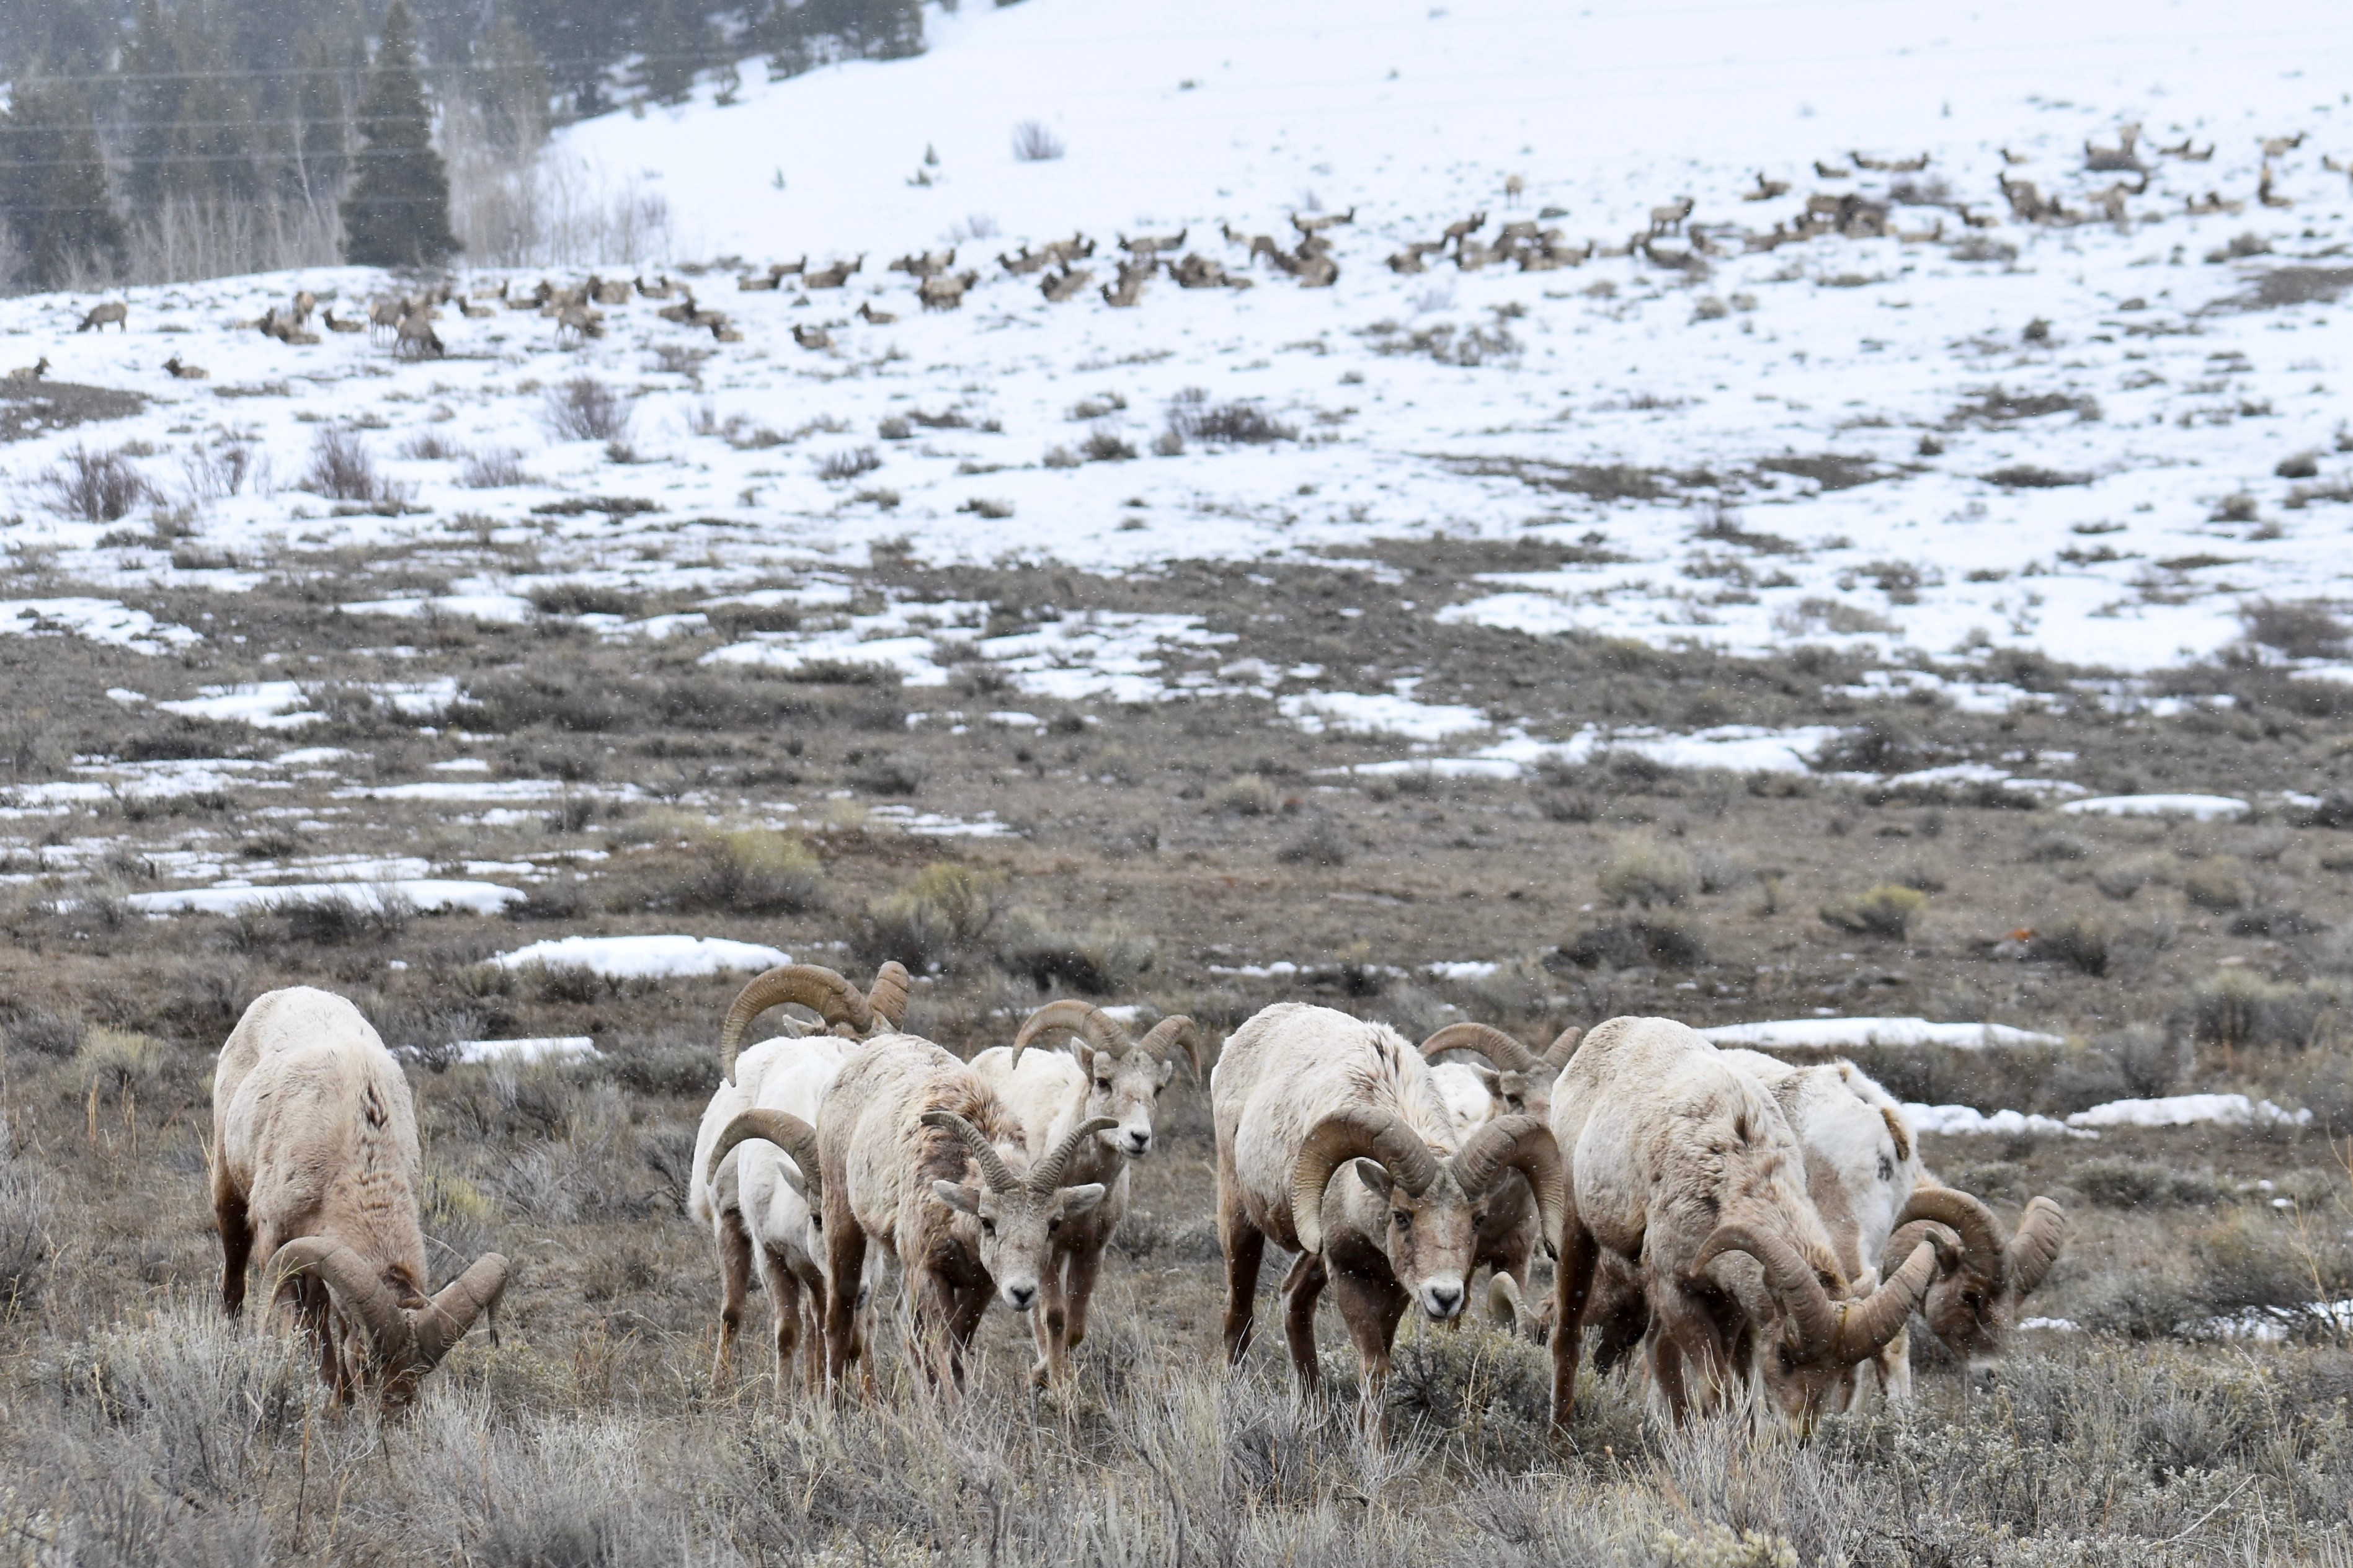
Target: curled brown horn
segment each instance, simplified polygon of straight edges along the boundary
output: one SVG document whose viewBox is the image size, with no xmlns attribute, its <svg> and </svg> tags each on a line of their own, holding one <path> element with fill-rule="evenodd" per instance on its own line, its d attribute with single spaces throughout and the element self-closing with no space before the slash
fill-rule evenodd
<svg viewBox="0 0 2353 1568">
<path fill-rule="evenodd" d="M 887 1022 L 894 1031 L 902 1024 L 908 1003 L 911 981 L 908 971 L 895 959 L 881 964 L 868 995 L 868 1004 L 871 1012 Z"/>
<path fill-rule="evenodd" d="M 1702 1247 L 1692 1270 L 1696 1275 L 1725 1253 L 1739 1252 L 1752 1258 L 1762 1269 L 1768 1289 L 1789 1320 L 1799 1359 L 1811 1362 L 1832 1352 L 1839 1344 L 1841 1317 L 1817 1276 L 1788 1241 L 1744 1223 L 1727 1222 L 1719 1225 Z"/>
<path fill-rule="evenodd" d="M 1998 1284 L 2003 1277 L 2005 1243 L 2000 1225 L 1990 1210 L 1976 1197 L 1955 1189 L 1938 1186 L 1916 1187 L 1897 1219 L 1898 1226 L 1916 1219 L 1931 1219 L 1948 1226 L 1960 1237 L 1967 1268 L 1985 1279 Z"/>
<path fill-rule="evenodd" d="M 1023 1025 L 1013 1044 L 1010 1067 L 1018 1068 L 1020 1056 L 1039 1037 L 1060 1029 L 1080 1036 L 1096 1050 L 1124 1053 L 1132 1047 L 1132 1038 L 1122 1025 L 1096 1005 L 1072 998 L 1054 1000 L 1032 1013 Z"/>
<path fill-rule="evenodd" d="M 1904 1328 L 1913 1313 L 1920 1305 L 1938 1269 L 1939 1243 L 1925 1237 L 1899 1268 L 1864 1299 L 1842 1303 L 1831 1358 L 1837 1364 L 1851 1365 L 1878 1354 Z"/>
<path fill-rule="evenodd" d="M 1521 1293 L 1515 1280 L 1507 1273 L 1497 1271 L 1492 1277 L 1486 1297 L 1487 1310 L 1492 1322 L 1516 1334 L 1523 1327 L 1524 1311 Z"/>
<path fill-rule="evenodd" d="M 818 1011 L 829 1026 L 846 1023 L 862 1036 L 872 1029 L 872 1011 L 865 998 L 835 971 L 811 964 L 786 964 L 768 970 L 746 983 L 731 1005 L 723 1023 L 720 1039 L 723 1079 L 733 1082 L 734 1063 L 744 1033 L 760 1014 L 776 1005 L 797 1003 Z"/>
<path fill-rule="evenodd" d="M 1465 1196 L 1476 1199 L 1493 1188 L 1507 1170 L 1517 1169 L 1526 1179 L 1538 1202 L 1541 1237 L 1557 1237 L 1566 1206 L 1566 1186 L 1557 1143 L 1546 1122 L 1527 1115 L 1509 1115 L 1495 1118 L 1479 1126 L 1450 1163 Z"/>
<path fill-rule="evenodd" d="M 763 1140 L 780 1146 L 798 1169 L 800 1180 L 795 1184 L 812 1208 L 822 1201 L 822 1180 L 819 1169 L 817 1135 L 813 1127 L 800 1117 L 779 1110 L 754 1108 L 738 1113 L 723 1129 L 711 1150 L 702 1176 L 707 1184 L 714 1180 L 723 1160 L 741 1143 L 749 1140 Z"/>
<path fill-rule="evenodd" d="M 964 1142 L 991 1190 L 999 1194 L 1018 1192 L 1023 1184 L 1006 1163 L 986 1135 L 964 1117 L 944 1110 L 934 1110 L 923 1112 L 920 1120 L 925 1125 L 949 1131 Z"/>
<path fill-rule="evenodd" d="M 1099 1132 L 1120 1125 L 1115 1118 L 1099 1117 L 1090 1119 L 1071 1130 L 1052 1151 L 1031 1170 L 1028 1184 L 1031 1191 L 1040 1195 L 1050 1195 L 1062 1185 L 1062 1176 L 1082 1145 Z"/>
<path fill-rule="evenodd" d="M 413 1326 L 391 1289 L 353 1249 L 325 1237 L 305 1237 L 288 1241 L 273 1254 L 266 1271 L 275 1282 L 307 1272 L 324 1283 L 339 1310 L 363 1326 L 378 1361 L 396 1363 L 406 1359 L 414 1348 Z"/>
<path fill-rule="evenodd" d="M 2048 1196 L 2037 1196 L 2029 1203 L 2004 1252 L 2006 1285 L 2021 1298 L 2035 1290 L 2060 1253 L 2068 1221 L 2063 1209 Z"/>
<path fill-rule="evenodd" d="M 431 1371 L 469 1331 L 478 1317 L 494 1309 L 503 1294 L 511 1265 L 503 1254 L 485 1254 L 410 1315 L 415 1339 L 415 1356 L 420 1372 Z"/>
<path fill-rule="evenodd" d="M 1570 1026 L 1561 1031 L 1539 1059 L 1544 1068 L 1556 1078 L 1581 1042 L 1586 1030 L 1577 1026 Z"/>
<path fill-rule="evenodd" d="M 1939 1275 L 1949 1275 L 1960 1268 L 1965 1259 L 1965 1251 L 1958 1237 L 1951 1228 L 1937 1222 L 1926 1220 L 1913 1220 L 1900 1226 L 1894 1232 L 1884 1251 L 1883 1259 L 1908 1258 L 1923 1240 L 1931 1243 L 1936 1248 Z M 1883 1273 L 1887 1271 L 1883 1259 Z"/>
<path fill-rule="evenodd" d="M 1490 1026 L 1467 1021 L 1445 1026 L 1424 1040 L 1419 1047 L 1424 1058 L 1433 1061 L 1450 1051 L 1465 1050 L 1482 1055 L 1498 1068 L 1525 1073 L 1535 1070 L 1538 1061 L 1522 1042 Z"/>
<path fill-rule="evenodd" d="M 1187 1056 L 1196 1081 L 1204 1076 L 1203 1042 L 1199 1027 L 1187 1015 L 1173 1015 L 1158 1021 L 1138 1045 L 1137 1048 L 1155 1058 L 1167 1059 L 1173 1049 L 1181 1047 Z"/>
<path fill-rule="evenodd" d="M 1324 1192 L 1338 1166 L 1353 1159 L 1370 1158 L 1381 1164 L 1409 1193 L 1417 1196 L 1428 1190 L 1439 1173 L 1438 1162 L 1424 1143 L 1396 1116 L 1375 1117 L 1344 1112 L 1326 1117 L 1309 1132 L 1293 1166 L 1291 1199 L 1293 1223 L 1303 1254 L 1322 1252 L 1321 1209 Z"/>
</svg>

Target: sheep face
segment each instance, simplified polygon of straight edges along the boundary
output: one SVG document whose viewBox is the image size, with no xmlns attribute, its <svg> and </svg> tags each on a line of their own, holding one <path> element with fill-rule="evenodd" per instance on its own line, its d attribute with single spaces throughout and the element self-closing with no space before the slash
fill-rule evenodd
<svg viewBox="0 0 2353 1568">
<path fill-rule="evenodd" d="M 933 1184 L 935 1196 L 958 1215 L 952 1230 L 958 1241 L 977 1257 L 1007 1305 L 1017 1312 L 1026 1312 L 1037 1302 L 1044 1272 L 1065 1224 L 1096 1207 L 1106 1193 L 1102 1184 L 1088 1184 L 1039 1194 L 1026 1187 L 997 1192 L 986 1186 L 938 1181 Z"/>
<path fill-rule="evenodd" d="M 1096 1135 L 1107 1149 L 1131 1159 L 1140 1158 L 1152 1150 L 1157 1093 L 1172 1079 L 1175 1059 L 1161 1060 L 1140 1049 L 1120 1054 L 1080 1046 L 1077 1052 L 1082 1069 L 1088 1074 L 1089 1089 L 1084 1111 L 1085 1119 L 1108 1118 L 1118 1124 Z"/>
<path fill-rule="evenodd" d="M 1460 1316 L 1468 1300 L 1467 1282 L 1475 1248 L 1477 1211 L 1451 1174 L 1442 1173 L 1419 1196 L 1411 1193 L 1376 1160 L 1357 1159 L 1352 1167 L 1366 1195 L 1380 1205 L 1373 1214 L 1359 1215 L 1361 1235 L 1381 1237 L 1380 1247 L 1398 1283 L 1432 1321 L 1446 1321 Z"/>
<path fill-rule="evenodd" d="M 1938 1340 L 1968 1360 L 1972 1371 L 1980 1371 L 2000 1351 L 2002 1338 L 2015 1314 L 2016 1296 L 1965 1265 L 1939 1278 L 1930 1287 L 1921 1313 Z"/>
</svg>

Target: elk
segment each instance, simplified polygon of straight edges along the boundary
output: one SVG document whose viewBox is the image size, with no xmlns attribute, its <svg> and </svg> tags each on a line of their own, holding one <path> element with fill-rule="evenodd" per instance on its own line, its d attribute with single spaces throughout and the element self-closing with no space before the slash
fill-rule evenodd
<svg viewBox="0 0 2353 1568">
<path fill-rule="evenodd" d="M 1843 179 L 1851 177 L 1851 170 L 1832 164 L 1826 164 L 1819 160 L 1815 160 L 1812 165 L 1815 174 L 1819 178 L 1829 179 Z"/>
<path fill-rule="evenodd" d="M 2175 157 L 2188 162 L 2203 162 L 2211 160 L 2214 150 L 2211 144 L 2201 153 L 2194 150 L 2194 136 L 2185 134 L 2181 142 L 2172 146 L 2160 146 L 2158 150 L 2161 155 Z"/>
<path fill-rule="evenodd" d="M 639 296 L 647 299 L 664 300 L 670 298 L 676 286 L 665 276 L 654 284 L 648 284 L 640 276 L 635 279 L 635 287 Z"/>
<path fill-rule="evenodd" d="M 1447 225 L 1442 232 L 1443 243 L 1447 245 L 1457 244 L 1472 234 L 1482 227 L 1487 219 L 1487 213 L 1480 211 L 1464 219 Z"/>
<path fill-rule="evenodd" d="M 406 302 L 399 299 L 375 300 L 370 305 L 368 325 L 371 335 L 396 333 L 406 310 Z"/>
<path fill-rule="evenodd" d="M 1042 247 L 1041 253 L 1050 261 L 1065 265 L 1092 257 L 1096 244 L 1075 231 L 1071 239 L 1053 241 Z"/>
<path fill-rule="evenodd" d="M 121 301 L 105 301 L 92 308 L 82 319 L 76 331 L 79 332 L 103 329 L 106 325 L 112 324 L 127 334 L 127 303 Z"/>
<path fill-rule="evenodd" d="M 207 378 L 208 373 L 204 367 L 184 363 L 178 353 L 174 353 L 164 362 L 164 367 L 170 375 L 178 380 L 201 380 Z"/>
<path fill-rule="evenodd" d="M 1145 285 L 1157 270 L 1156 263 L 1149 259 L 1137 262 L 1123 262 L 1119 263 L 1117 286 L 1104 285 L 1100 291 L 1107 303 L 1116 308 L 1132 308 L 1140 301 Z"/>
<path fill-rule="evenodd" d="M 1067 999 L 1048 1004 L 1027 1018 L 1010 1048 L 996 1047 L 973 1058 L 972 1067 L 1012 1110 L 1022 1129 L 1026 1151 L 1040 1161 L 1080 1122 L 1101 1123 L 1103 1131 L 1082 1143 L 1062 1177 L 1071 1183 L 1103 1183 L 1106 1195 L 1097 1206 L 1065 1224 L 1046 1259 L 1039 1306 L 1031 1321 L 1040 1355 L 1030 1374 L 1041 1385 L 1066 1376 L 1068 1350 L 1083 1342 L 1091 1299 L 1104 1248 L 1129 1206 L 1129 1164 L 1152 1151 L 1157 1094 L 1172 1079 L 1179 1051 L 1188 1058 L 1197 1080 L 1202 1074 L 1200 1034 L 1191 1018 L 1179 1015 L 1162 1019 L 1140 1042 L 1109 1014 L 1087 1003 Z M 1029 1048 L 1056 1032 L 1071 1036 L 1070 1054 Z"/>
<path fill-rule="evenodd" d="M 430 310 L 420 308 L 402 316 L 397 326 L 395 346 L 395 356 L 406 359 L 440 358 L 446 353 L 445 346 L 433 329 Z"/>
<path fill-rule="evenodd" d="M 1290 219 L 1295 229 L 1303 236 L 1315 236 L 1333 226 L 1354 224 L 1355 209 L 1354 205 L 1341 214 L 1302 216 L 1294 212 Z"/>
<path fill-rule="evenodd" d="M 828 331 L 824 327 L 810 327 L 797 323 L 792 327 L 792 334 L 796 342 L 805 349 L 814 351 L 830 350 L 834 345 Z"/>
<path fill-rule="evenodd" d="M 1300 1252 L 1283 1284 L 1287 1338 L 1296 1376 L 1309 1394 L 1319 1386 L 1313 1313 L 1324 1288 L 1332 1289 L 1359 1357 L 1367 1425 L 1378 1410 L 1397 1327 L 1409 1308 L 1442 1323 L 1464 1310 L 1479 1207 L 1515 1169 L 1536 1195 L 1542 1228 L 1550 1234 L 1562 1213 L 1563 1170 L 1555 1141 L 1540 1121 L 1525 1116 L 1496 1117 L 1460 1142 L 1422 1055 L 1389 1027 L 1305 1004 L 1277 1004 L 1255 1015 L 1230 1037 L 1210 1079 L 1218 1157 L 1217 1219 L 1229 1277 L 1223 1334 L 1229 1362 L 1238 1362 L 1250 1340 L 1257 1283 L 1267 1240 Z"/>
<path fill-rule="evenodd" d="M 2263 139 L 2261 143 L 2263 158 L 2267 162 L 2280 158 L 2300 147 L 2306 139 L 2306 133 L 2299 132 L 2291 137 L 2274 137 Z"/>
<path fill-rule="evenodd" d="M 979 275 L 976 271 L 968 270 L 959 275 L 924 276 L 917 285 L 917 293 L 923 309 L 945 310 L 959 308 L 968 289 L 977 282 Z"/>
<path fill-rule="evenodd" d="M 898 319 L 895 313 L 877 310 L 871 300 L 862 302 L 857 314 L 871 325 L 885 325 L 894 323 Z"/>
<path fill-rule="evenodd" d="M 2274 172 L 2270 163 L 2266 162 L 2263 166 L 2260 174 L 2257 193 L 2260 205 L 2268 208 L 2284 208 L 2294 205 L 2293 199 L 2277 194 L 2274 189 Z"/>
<path fill-rule="evenodd" d="M 848 279 L 861 270 L 864 258 L 862 253 L 854 261 L 845 262 L 838 261 L 824 268 L 805 272 L 803 276 L 803 286 L 810 290 L 838 289 L 846 285 Z"/>
<path fill-rule="evenodd" d="M 700 311 L 691 286 L 680 286 L 679 292 L 681 297 L 678 303 L 666 306 L 657 312 L 659 319 L 682 325 L 692 325 Z"/>
<path fill-rule="evenodd" d="M 2086 171 L 2094 173 L 2144 173 L 2147 167 L 2137 156 L 2137 148 L 2142 127 L 2137 123 L 2126 123 L 2118 129 L 2119 146 L 2102 149 L 2086 138 L 2084 144 Z"/>
<path fill-rule="evenodd" d="M 1060 271 L 1050 275 L 1040 281 L 1040 292 L 1049 303 L 1063 303 L 1076 297 L 1092 279 L 1091 269 L 1074 269 L 1065 267 Z"/>
<path fill-rule="evenodd" d="M 604 316 L 601 312 L 591 310 L 584 305 L 571 304 L 564 307 L 557 314 L 556 338 L 560 345 L 567 339 L 576 348 L 591 338 L 602 338 L 605 334 Z"/>
<path fill-rule="evenodd" d="M 954 247 L 944 252 L 918 253 L 900 258 L 888 264 L 888 269 L 904 272 L 920 280 L 929 279 L 945 273 L 953 267 L 956 252 Z"/>
<path fill-rule="evenodd" d="M 45 378 L 50 367 L 50 360 L 44 354 L 33 365 L 17 367 L 8 372 L 5 379 L 8 383 L 22 385 L 38 383 Z"/>
<path fill-rule="evenodd" d="M 1153 261 L 1161 252 L 1182 248 L 1189 231 L 1188 227 L 1171 237 L 1140 237 L 1133 240 L 1120 236 L 1117 242 L 1120 247 L 1140 260 Z"/>
<path fill-rule="evenodd" d="M 1514 174 L 1506 177 L 1503 187 L 1507 205 L 1518 205 L 1525 190 L 1525 181 L 1523 175 Z"/>
<path fill-rule="evenodd" d="M 1025 243 L 1018 255 L 1008 257 L 1000 253 L 997 258 L 1000 264 L 1008 274 L 1016 276 L 1027 276 L 1050 266 L 1055 258 L 1044 252 L 1033 252 Z"/>
<path fill-rule="evenodd" d="M 1694 198 L 1685 195 L 1670 205 L 1651 208 L 1649 216 L 1651 235 L 1654 237 L 1680 233 L 1685 221 L 1694 210 Z"/>
<path fill-rule="evenodd" d="M 431 1296 L 418 1200 L 423 1164 L 407 1079 L 364 1017 L 347 999 L 317 989 L 297 987 L 269 992 L 249 1005 L 222 1048 L 214 1078 L 210 1192 L 223 1248 L 222 1304 L 227 1317 L 241 1316 L 250 1258 L 259 1244 L 273 1300 L 288 1301 L 317 1348 L 321 1375 L 339 1402 L 372 1393 L 390 1413 L 410 1405 L 422 1380 L 502 1293 L 509 1270 L 505 1257 L 487 1253 Z"/>
<path fill-rule="evenodd" d="M 1929 155 L 1924 153 L 1908 159 L 1896 160 L 1876 159 L 1856 152 L 1850 153 L 1850 158 L 1858 169 L 1870 172 L 1904 174 L 1919 172 L 1926 168 L 1930 161 Z"/>
<path fill-rule="evenodd" d="M 1171 276 L 1181 287 L 1187 289 L 1217 288 L 1245 289 L 1252 286 L 1250 279 L 1229 274 L 1221 264 L 1197 252 L 1188 252 L 1181 260 L 1170 268 Z"/>
<path fill-rule="evenodd" d="M 1756 174 L 1757 190 L 1744 194 L 1742 199 L 1746 201 L 1763 201 L 1775 199 L 1787 194 L 1791 187 L 1790 182 L 1770 180 L 1760 171 Z"/>
<path fill-rule="evenodd" d="M 1800 1427 L 1841 1399 L 1856 1363 L 1877 1355 L 1902 1328 L 1927 1289 L 1944 1237 L 1922 1234 L 1919 1246 L 1873 1289 L 1852 1286 L 1807 1188 L 1803 1149 L 1771 1095 L 1755 1079 L 1726 1065 L 1714 1047 L 1682 1024 L 1664 1018 L 1615 1017 L 1588 1033 L 1554 1086 L 1550 1125 L 1570 1175 L 1559 1239 L 1554 1334 L 1554 1421 L 1568 1421 L 1584 1323 L 1638 1326 L 1650 1379 L 1679 1425 L 1694 1403 L 1704 1411 L 1719 1407 L 1736 1384 L 1754 1384 Z"/>
</svg>

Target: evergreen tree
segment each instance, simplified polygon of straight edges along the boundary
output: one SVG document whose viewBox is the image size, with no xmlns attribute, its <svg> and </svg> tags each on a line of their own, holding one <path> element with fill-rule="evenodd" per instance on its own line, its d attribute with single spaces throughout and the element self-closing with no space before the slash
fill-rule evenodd
<svg viewBox="0 0 2353 1568">
<path fill-rule="evenodd" d="M 448 177 L 442 159 L 430 144 L 430 120 L 415 58 L 414 27 L 405 0 L 393 0 L 355 121 L 363 142 L 358 175 L 343 203 L 347 258 L 353 263 L 381 266 L 437 266 L 460 247 L 449 226 Z"/>
<path fill-rule="evenodd" d="M 38 289 L 85 284 L 95 275 L 110 278 L 121 271 L 124 258 L 124 232 L 111 204 L 108 177 L 87 100 L 69 83 L 20 84 L 9 112 L 0 120 L 0 209 L 25 259 L 26 280 Z"/>
</svg>

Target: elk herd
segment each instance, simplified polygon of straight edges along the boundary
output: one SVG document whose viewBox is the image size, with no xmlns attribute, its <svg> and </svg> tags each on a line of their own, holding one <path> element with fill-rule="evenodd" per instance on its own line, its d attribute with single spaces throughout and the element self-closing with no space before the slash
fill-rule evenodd
<svg viewBox="0 0 2353 1568">
<path fill-rule="evenodd" d="M 1396 1336 L 1409 1316 L 1443 1331 L 1482 1310 L 1508 1331 L 1551 1346 L 1554 1421 L 1568 1422 L 1583 1351 L 1675 1421 L 1738 1405 L 1797 1425 L 1912 1395 L 1908 1329 L 1914 1319 L 1973 1365 L 1993 1357 L 2060 1252 L 2066 1217 L 2048 1197 L 2032 1199 L 2010 1230 L 1979 1199 L 1935 1181 L 1898 1103 L 1848 1061 L 1798 1067 L 1757 1052 L 1721 1049 L 1671 1018 L 1619 1016 L 1538 1050 L 1497 1027 L 1459 1023 L 1416 1046 L 1388 1026 L 1320 1005 L 1281 1002 L 1241 1023 L 1204 1073 L 1208 1042 L 1191 1018 L 1169 1016 L 1138 1037 L 1117 1012 L 1073 998 L 1047 1002 L 1002 1045 L 964 1059 L 909 1026 L 910 975 L 890 962 L 863 991 L 829 968 L 787 963 L 745 984 L 718 1028 L 720 1077 L 695 1138 L 686 1211 L 712 1237 L 720 1285 L 713 1383 L 726 1379 L 756 1279 L 770 1310 L 775 1391 L 875 1394 L 885 1297 L 895 1289 L 898 1353 L 936 1396 L 959 1394 L 976 1332 L 994 1302 L 1027 1318 L 1039 1387 L 1065 1384 L 1139 1162 L 1154 1157 L 1160 1098 L 1182 1064 L 1207 1085 L 1215 1137 L 1213 1219 L 1224 1262 L 1223 1351 L 1231 1364 L 1249 1352 L 1269 1243 L 1292 1258 L 1278 1287 L 1285 1345 L 1303 1394 L 1319 1389 L 1315 1309 L 1328 1291 L 1358 1360 L 1362 1420 L 1377 1430 Z M 403 1069 L 351 1002 L 301 986 L 255 1000 L 223 1047 L 215 1080 L 210 1189 L 223 1249 L 222 1305 L 237 1315 L 258 1245 L 268 1290 L 307 1331 L 329 1388 L 398 1408 L 506 1288 L 508 1260 L 489 1253 L 428 1293 L 417 1120 Z M 746 1047 L 757 1020 L 781 1007 L 774 1032 Z M 1543 1256 L 1556 1259 L 1548 1291 L 1531 1279 Z"/>
</svg>

